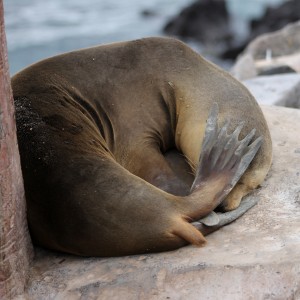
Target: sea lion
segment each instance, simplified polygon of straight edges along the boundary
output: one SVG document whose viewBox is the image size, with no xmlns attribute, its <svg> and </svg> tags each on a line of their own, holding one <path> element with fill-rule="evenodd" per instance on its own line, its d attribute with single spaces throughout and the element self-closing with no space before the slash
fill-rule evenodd
<svg viewBox="0 0 300 300">
<path fill-rule="evenodd" d="M 12 85 L 16 108 L 17 131 L 27 202 L 29 227 L 34 241 L 38 244 L 52 249 L 85 256 L 115 256 L 176 249 L 188 243 L 201 245 L 206 241 L 199 229 L 206 234 L 216 229 L 219 225 L 209 227 L 195 221 L 209 214 L 222 202 L 225 210 L 231 210 L 239 206 L 242 197 L 254 189 L 264 180 L 271 163 L 271 139 L 265 119 L 256 101 L 244 86 L 227 73 L 207 61 L 183 43 L 175 39 L 165 38 L 147 38 L 138 40 L 109 44 L 59 55 L 34 64 L 13 76 Z M 259 147 L 259 151 L 239 182 L 235 184 L 249 164 Z"/>
</svg>

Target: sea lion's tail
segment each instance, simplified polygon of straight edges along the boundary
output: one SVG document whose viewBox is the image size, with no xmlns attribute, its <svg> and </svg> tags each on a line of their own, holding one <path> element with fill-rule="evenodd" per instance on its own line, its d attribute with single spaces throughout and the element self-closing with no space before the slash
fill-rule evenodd
<svg viewBox="0 0 300 300">
<path fill-rule="evenodd" d="M 233 188 L 250 164 L 261 146 L 263 141 L 261 136 L 252 141 L 255 134 L 255 128 L 241 141 L 238 138 L 243 127 L 243 123 L 239 124 L 232 134 L 227 134 L 228 122 L 226 122 L 220 130 L 218 127 L 218 105 L 214 103 L 207 120 L 207 124 L 198 166 L 193 184 L 192 185 L 190 195 L 186 197 L 182 209 L 186 217 L 196 220 L 206 216 L 214 210 L 226 197 Z M 233 215 L 229 216 L 221 222 L 218 220 L 209 229 L 202 226 L 195 226 L 199 229 L 204 229 L 204 234 L 209 233 L 226 224 L 229 223 L 250 208 L 241 210 Z M 194 244 L 202 244 L 205 239 L 199 235 L 189 235 L 182 226 L 181 229 L 175 231 L 177 235 Z"/>
</svg>

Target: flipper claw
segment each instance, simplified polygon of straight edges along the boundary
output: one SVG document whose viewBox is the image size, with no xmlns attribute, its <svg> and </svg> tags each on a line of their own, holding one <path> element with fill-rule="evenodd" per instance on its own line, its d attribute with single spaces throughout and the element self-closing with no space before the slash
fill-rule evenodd
<svg viewBox="0 0 300 300">
<path fill-rule="evenodd" d="M 206 151 L 208 154 L 212 147 L 215 142 L 218 132 L 218 126 L 217 121 L 219 108 L 218 110 L 218 104 L 216 103 L 214 103 L 210 111 L 208 119 L 207 118 L 207 123 L 204 137 L 203 144 L 203 149 L 204 149 L 208 150 Z"/>
<path fill-rule="evenodd" d="M 218 134 L 218 126 L 217 122 L 218 118 L 218 113 L 219 109 L 217 103 L 213 103 L 213 104 L 208 117 L 204 136 L 202 150 L 200 156 L 198 170 L 202 170 L 205 169 L 205 165 L 204 167 L 205 162 L 209 160 L 209 156 L 213 147 L 217 140 Z M 191 192 L 192 191 L 196 188 L 196 183 L 200 181 L 199 175 L 201 175 L 200 172 L 196 172 L 196 174 L 195 179 L 191 188 Z"/>
<path fill-rule="evenodd" d="M 233 186 L 237 183 L 240 178 L 244 173 L 250 164 L 257 152 L 261 146 L 263 141 L 263 139 L 261 136 L 257 138 L 253 143 L 246 147 L 247 151 L 241 158 L 240 161 L 238 168 L 236 171 L 235 175 L 234 175 L 230 184 Z"/>
<path fill-rule="evenodd" d="M 252 129 L 250 133 L 241 141 L 240 140 L 240 144 L 236 151 L 236 155 L 240 155 L 242 151 L 243 151 L 246 146 L 248 146 L 249 142 L 253 139 L 254 135 L 255 135 L 256 129 Z"/>
<path fill-rule="evenodd" d="M 245 122 L 243 121 L 239 123 L 239 124 L 232 134 L 224 148 L 226 150 L 230 149 L 230 147 L 231 149 L 234 142 L 235 144 L 238 140 L 239 135 L 243 127 Z"/>
<path fill-rule="evenodd" d="M 235 130 L 231 135 L 228 135 L 228 141 L 225 146 L 224 149 L 226 155 L 224 158 L 221 168 L 223 168 L 228 164 L 231 159 L 232 162 L 232 157 L 233 155 L 236 151 L 239 146 L 238 142 L 238 138 L 241 131 L 244 125 L 244 122 L 241 122 Z"/>
<path fill-rule="evenodd" d="M 225 143 L 226 139 L 228 139 L 227 130 L 230 122 L 228 121 L 230 120 L 226 120 L 224 125 L 219 132 L 218 139 L 218 143 L 220 146 L 215 148 L 217 149 L 216 150 L 213 158 L 212 159 L 211 164 L 213 168 L 216 164 L 223 150 L 223 149 L 221 146 L 221 145 Z"/>
</svg>

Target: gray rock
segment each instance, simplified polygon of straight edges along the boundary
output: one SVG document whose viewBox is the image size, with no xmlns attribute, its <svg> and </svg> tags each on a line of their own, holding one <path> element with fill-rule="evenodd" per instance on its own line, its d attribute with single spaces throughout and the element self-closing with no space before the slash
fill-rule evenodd
<svg viewBox="0 0 300 300">
<path fill-rule="evenodd" d="M 260 76 L 264 76 L 280 74 L 296 73 L 296 71 L 290 67 L 286 65 L 278 65 L 272 66 L 272 65 L 261 69 L 258 75 Z"/>
<path fill-rule="evenodd" d="M 300 74 L 286 74 L 282 75 L 261 76 L 250 79 L 243 81 L 243 83 L 250 91 L 254 96 L 259 103 L 265 105 L 274 105 L 283 106 L 287 107 L 300 108 Z"/>
<path fill-rule="evenodd" d="M 248 79 L 257 76 L 260 72 L 260 70 L 268 67 L 285 65 L 288 66 L 297 72 L 300 72 L 300 21 L 287 26 L 280 30 L 272 33 L 264 34 L 258 37 L 251 42 L 237 60 L 231 71 L 234 76 L 239 79 L 242 80 Z M 252 72 L 254 68 L 255 72 Z M 251 72 L 248 71 L 249 68 Z"/>
<path fill-rule="evenodd" d="M 271 106 L 265 106 L 263 110 L 271 129 L 274 147 L 273 165 L 267 178 L 262 187 L 249 197 L 259 197 L 258 204 L 235 222 L 208 236 L 208 244 L 202 248 L 187 246 L 176 251 L 154 254 L 114 258 L 83 258 L 59 254 L 37 249 L 35 260 L 30 273 L 26 299 L 131 299 L 250 299 L 300 299 L 300 146 L 299 142 L 300 110 Z"/>
</svg>

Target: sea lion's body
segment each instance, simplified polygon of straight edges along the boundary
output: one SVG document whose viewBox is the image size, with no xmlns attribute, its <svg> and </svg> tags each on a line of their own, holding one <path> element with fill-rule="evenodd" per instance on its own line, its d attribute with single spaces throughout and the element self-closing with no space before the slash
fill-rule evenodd
<svg viewBox="0 0 300 300">
<path fill-rule="evenodd" d="M 164 157 L 171 151 L 183 153 L 193 169 L 197 168 L 206 119 L 213 102 L 218 102 L 220 112 L 219 123 L 231 119 L 231 131 L 241 121 L 245 121 L 242 137 L 254 127 L 264 140 L 263 145 L 239 183 L 228 196 L 225 205 L 226 210 L 238 207 L 241 197 L 261 184 L 271 164 L 271 140 L 265 120 L 257 103 L 248 91 L 227 73 L 209 63 L 182 43 L 173 39 L 151 38 L 140 40 L 101 46 L 63 54 L 40 62 L 20 72 L 11 79 L 16 104 L 18 135 L 27 200 L 29 224 L 33 238 L 40 244 L 50 248 L 82 255 L 119 255 L 173 249 L 190 242 L 200 243 L 200 239 L 186 220 L 202 217 L 219 204 L 211 200 L 211 205 L 196 207 L 193 197 L 174 196 L 188 194 L 190 182 L 178 177 Z M 202 194 L 216 195 L 224 182 L 220 178 L 203 189 Z M 177 156 L 172 162 L 180 161 Z"/>
</svg>

